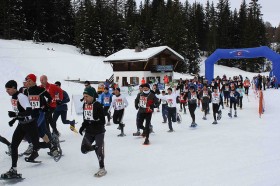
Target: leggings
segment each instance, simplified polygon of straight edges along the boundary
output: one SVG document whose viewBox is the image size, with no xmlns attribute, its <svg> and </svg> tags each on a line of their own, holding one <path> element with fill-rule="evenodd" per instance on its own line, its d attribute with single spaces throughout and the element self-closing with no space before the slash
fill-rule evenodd
<svg viewBox="0 0 280 186">
<path fill-rule="evenodd" d="M 0 135 L 0 142 L 1 142 L 7 145 L 8 146 L 12 144 L 5 138 Z"/>
<path fill-rule="evenodd" d="M 192 121 L 195 122 L 195 113 L 194 113 L 196 109 L 197 105 L 198 104 L 188 104 L 189 111 L 192 118 Z"/>
<path fill-rule="evenodd" d="M 219 108 L 219 104 L 212 104 L 213 114 L 214 119 L 216 122 L 216 115 L 218 112 Z"/>
<path fill-rule="evenodd" d="M 37 129 L 36 121 L 34 120 L 29 123 L 23 124 L 18 124 L 17 127 L 14 132 L 12 139 L 12 143 L 11 147 L 12 151 L 12 167 L 17 167 L 18 155 L 18 148 L 22 140 L 26 134 L 29 136 L 33 145 L 33 150 L 38 150 L 39 146 L 38 127 Z"/>
<path fill-rule="evenodd" d="M 85 154 L 90 151 L 95 151 L 95 152 L 97 156 L 97 160 L 98 158 L 100 168 L 104 168 L 104 139 L 105 133 L 97 134 L 91 134 L 86 132 L 83 138 L 81 146 L 81 151 L 84 155 Z M 95 140 L 95 145 L 92 145 L 92 144 Z"/>
</svg>

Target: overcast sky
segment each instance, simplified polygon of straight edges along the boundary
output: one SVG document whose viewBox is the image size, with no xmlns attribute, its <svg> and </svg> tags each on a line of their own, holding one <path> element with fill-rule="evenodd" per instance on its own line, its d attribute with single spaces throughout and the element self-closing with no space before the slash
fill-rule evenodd
<svg viewBox="0 0 280 186">
<path fill-rule="evenodd" d="M 265 22 L 267 21 L 271 23 L 273 27 L 274 26 L 276 27 L 279 25 L 280 21 L 280 0 L 259 0 L 259 5 L 260 3 L 262 7 L 261 11 L 263 15 L 263 19 Z M 230 0 L 231 9 L 234 10 L 234 8 L 237 8 L 238 11 L 243 0 Z M 204 5 L 206 5 L 207 0 L 189 0 L 189 3 L 199 2 L 203 4 Z M 216 7 L 218 0 L 213 0 L 213 1 Z M 139 4 L 141 0 L 136 0 L 139 6 Z M 246 0 L 246 3 L 249 4 L 250 0 Z M 185 2 L 185 0 L 181 0 L 181 2 Z M 211 0 L 209 1 L 212 2 Z"/>
</svg>

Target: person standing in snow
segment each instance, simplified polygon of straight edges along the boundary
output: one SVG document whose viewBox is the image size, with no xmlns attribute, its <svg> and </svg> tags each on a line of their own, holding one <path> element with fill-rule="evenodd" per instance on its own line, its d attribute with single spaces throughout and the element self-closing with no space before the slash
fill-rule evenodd
<svg viewBox="0 0 280 186">
<path fill-rule="evenodd" d="M 11 153 L 12 159 L 12 166 L 8 172 L 1 174 L 1 178 L 7 179 L 14 178 L 18 177 L 17 171 L 18 153 L 18 148 L 22 140 L 27 133 L 30 138 L 33 145 L 33 150 L 30 156 L 25 161 L 34 161 L 38 156 L 39 143 L 38 130 L 36 124 L 36 120 L 32 116 L 32 108 L 27 97 L 23 94 L 18 92 L 17 87 L 17 82 L 13 80 L 9 80 L 5 85 L 6 91 L 11 97 L 11 102 L 13 111 L 8 111 L 9 118 L 14 118 L 8 124 L 12 127 L 14 123 L 18 120 L 18 124 L 14 132 L 12 139 L 11 149 L 12 155 Z"/>
<path fill-rule="evenodd" d="M 201 101 L 202 105 L 202 109 L 204 112 L 203 120 L 206 120 L 206 116 L 209 112 L 209 104 L 211 100 L 211 91 L 207 86 L 206 84 L 205 84 L 199 94 L 199 97 Z M 213 86 L 217 87 L 217 85 L 212 86 L 215 87 Z"/>
<path fill-rule="evenodd" d="M 189 111 L 192 119 L 192 122 L 190 127 L 196 127 L 197 125 L 195 121 L 195 112 L 197 105 L 198 95 L 196 91 L 195 92 L 195 87 L 190 85 L 187 99 Z"/>
<path fill-rule="evenodd" d="M 222 103 L 222 97 L 220 92 L 218 92 L 218 87 L 216 86 L 213 87 L 213 92 L 211 94 L 212 104 L 212 108 L 213 112 L 214 122 L 211 124 L 218 124 L 217 121 L 217 113 L 218 115 L 218 121 L 221 117 L 222 112 L 219 108 Z"/>
<path fill-rule="evenodd" d="M 84 131 L 85 131 L 81 146 L 81 151 L 84 155 L 85 154 L 91 151 L 95 151 L 97 158 L 99 162 L 99 168 L 98 172 L 93 175 L 96 177 L 100 177 L 105 176 L 107 172 L 104 165 L 104 139 L 106 130 L 105 129 L 105 118 L 104 111 L 101 104 L 97 101 L 96 101 L 93 89 L 92 89 L 88 87 L 84 90 L 83 94 L 84 98 L 83 111 L 83 121 L 82 125 L 79 130 L 79 132 L 82 136 Z M 94 146 L 92 143 L 95 142 Z"/>
<path fill-rule="evenodd" d="M 135 106 L 137 110 L 139 109 L 138 113 L 139 113 L 138 123 L 138 127 L 141 129 L 143 129 L 143 137 L 145 137 L 144 145 L 147 145 L 151 142 L 149 142 L 149 137 L 151 126 L 151 120 L 154 109 L 158 104 L 158 100 L 155 95 L 150 89 L 149 83 L 148 85 L 147 83 L 142 85 L 143 89 L 142 93 L 139 93 L 136 98 L 135 101 Z M 145 127 L 143 126 L 144 120 L 146 120 Z"/>
<path fill-rule="evenodd" d="M 124 132 L 124 128 L 125 124 L 123 122 L 124 111 L 125 109 L 128 105 L 127 99 L 122 95 L 120 93 L 120 88 L 116 88 L 114 92 L 115 92 L 115 95 L 113 95 L 112 100 L 111 106 L 110 106 L 109 110 L 110 112 L 112 107 L 114 109 L 113 120 L 114 123 L 119 125 L 118 129 L 122 130 L 121 131 L 121 133 L 117 136 L 121 137 L 125 136 Z"/>
<path fill-rule="evenodd" d="M 111 115 L 109 111 L 110 105 L 111 107 L 112 98 L 112 94 L 109 93 L 109 89 L 110 88 L 106 87 L 105 86 L 104 91 L 101 95 L 100 100 L 101 98 L 101 103 L 103 106 L 103 108 L 105 116 L 107 116 L 107 119 L 108 121 L 106 125 L 109 126 L 110 124 Z"/>
<path fill-rule="evenodd" d="M 230 112 L 228 114 L 229 117 L 232 117 L 232 105 L 234 108 L 235 112 L 234 117 L 237 117 L 237 107 L 236 109 L 237 102 L 239 95 L 240 94 L 236 91 L 235 87 L 236 86 L 232 84 L 230 91 Z"/>
<path fill-rule="evenodd" d="M 33 74 L 28 74 L 26 77 L 26 82 L 27 89 L 23 92 L 25 93 L 23 94 L 27 96 L 29 101 L 32 108 L 32 116 L 35 120 L 37 124 L 39 137 L 43 139 L 44 141 L 45 142 L 40 142 L 40 148 L 49 148 L 50 150 L 51 155 L 57 156 L 59 154 L 57 146 L 56 138 L 53 137 L 47 129 L 46 126 L 45 117 L 45 113 L 49 108 L 49 104 L 51 103 L 52 99 L 51 95 L 43 88 L 36 85 L 36 76 Z M 27 150 L 24 153 L 24 155 L 29 155 L 31 154 L 33 150 L 33 146 L 30 139 L 29 140 L 29 136 L 26 136 L 27 141 L 29 142 L 29 146 Z"/>
<path fill-rule="evenodd" d="M 243 89 L 242 85 L 238 85 L 238 88 L 236 90 L 239 94 L 238 101 L 237 99 L 237 104 L 238 104 L 241 110 L 242 110 L 243 104 L 243 96 L 245 92 L 244 87 Z"/>
<path fill-rule="evenodd" d="M 160 95 L 156 95 L 156 97 L 167 102 L 167 109 L 168 113 L 167 114 L 169 130 L 166 132 L 174 132 L 172 124 L 172 122 L 176 122 L 177 120 L 177 110 L 176 108 L 177 104 L 176 100 L 179 95 L 179 92 L 177 93 L 175 88 L 175 92 L 173 94 L 172 89 L 173 88 L 168 88 L 167 90 L 168 94 L 164 96 Z"/>
<path fill-rule="evenodd" d="M 75 120 L 72 120 L 72 121 L 65 119 L 67 118 L 67 114 L 68 108 L 67 103 L 71 101 L 70 100 L 68 93 L 66 91 L 62 90 L 63 92 L 63 99 L 62 101 L 58 100 L 56 101 L 57 105 L 57 106 L 54 111 L 53 118 L 53 122 L 55 123 L 55 127 L 59 116 L 61 116 L 62 123 L 65 124 L 70 124 L 70 130 L 76 132 L 78 132 L 77 131 L 75 127 Z M 55 85 L 61 88 L 61 84 L 58 80 L 56 83 L 55 81 Z"/>
<path fill-rule="evenodd" d="M 58 132 L 56 124 L 53 119 L 53 114 L 55 109 L 57 105 L 57 103 L 61 103 L 61 102 L 63 99 L 63 92 L 61 88 L 53 84 L 48 83 L 48 79 L 46 75 L 42 75 L 40 78 L 41 85 L 39 86 L 45 88 L 47 92 L 51 95 L 52 99 L 48 109 L 45 114 L 46 126 L 50 133 L 50 126 L 51 126 L 53 130 L 53 134 L 59 136 L 59 132 Z"/>
</svg>

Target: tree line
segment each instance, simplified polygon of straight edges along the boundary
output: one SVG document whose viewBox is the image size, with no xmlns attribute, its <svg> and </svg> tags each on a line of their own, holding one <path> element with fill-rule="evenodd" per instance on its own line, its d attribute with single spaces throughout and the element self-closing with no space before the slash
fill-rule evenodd
<svg viewBox="0 0 280 186">
<path fill-rule="evenodd" d="M 200 54 L 208 56 L 218 48 L 242 48 L 255 47 L 269 45 L 269 42 L 280 42 L 279 28 L 274 28 L 268 23 L 264 23 L 262 18 L 261 7 L 257 0 L 249 0 L 248 5 L 245 0 L 241 4 L 239 9 L 231 10 L 231 6 L 229 0 L 221 0 L 216 4 L 208 0 L 206 4 L 202 4 L 198 2 L 190 4 L 187 0 L 184 2 L 177 0 L 143 0 L 137 8 L 136 0 L 0 0 L 0 37 L 6 39 L 32 40 L 35 42 L 51 42 L 75 45 L 84 53 L 99 56 L 107 56 L 124 48 L 134 48 L 139 42 L 143 43 L 145 47 L 152 47 L 166 45 L 170 47 L 186 58 L 186 66 L 182 68 L 182 72 L 195 73 L 199 73 Z M 234 66 L 245 70 L 254 71 L 259 71 L 264 63 L 264 59 L 247 59 L 242 61 L 234 60 L 222 60 L 218 62 L 228 66 Z"/>
</svg>

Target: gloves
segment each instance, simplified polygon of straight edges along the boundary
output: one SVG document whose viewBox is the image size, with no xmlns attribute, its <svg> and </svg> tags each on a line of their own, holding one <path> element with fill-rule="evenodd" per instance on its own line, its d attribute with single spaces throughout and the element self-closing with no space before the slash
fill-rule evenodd
<svg viewBox="0 0 280 186">
<path fill-rule="evenodd" d="M 42 110 L 44 112 L 48 112 L 49 110 L 49 106 L 47 105 L 45 105 Z"/>
<path fill-rule="evenodd" d="M 60 100 L 56 100 L 56 104 L 59 105 L 63 104 L 62 103 L 62 101 Z"/>
<path fill-rule="evenodd" d="M 82 126 L 84 125 L 82 125 L 79 130 L 79 132 L 83 137 L 83 132 L 85 128 Z"/>
<path fill-rule="evenodd" d="M 12 127 L 16 120 L 16 118 L 12 119 L 12 120 L 8 122 L 9 126 Z"/>
<path fill-rule="evenodd" d="M 83 102 L 84 98 L 82 98 L 81 97 L 80 102 Z"/>
<path fill-rule="evenodd" d="M 10 118 L 13 118 L 17 116 L 17 113 L 13 111 L 8 111 L 8 114 Z"/>
</svg>

